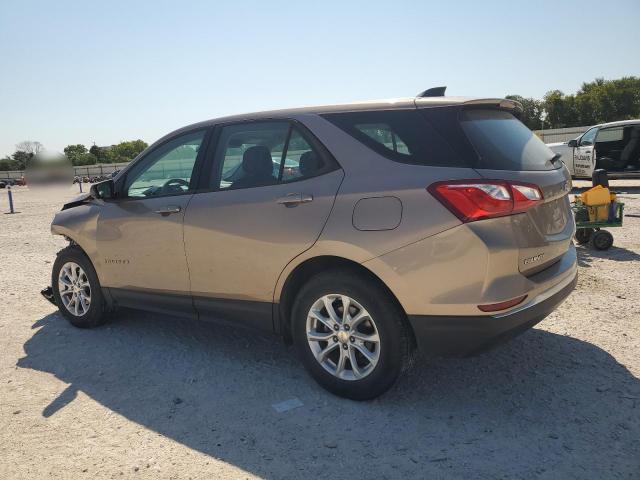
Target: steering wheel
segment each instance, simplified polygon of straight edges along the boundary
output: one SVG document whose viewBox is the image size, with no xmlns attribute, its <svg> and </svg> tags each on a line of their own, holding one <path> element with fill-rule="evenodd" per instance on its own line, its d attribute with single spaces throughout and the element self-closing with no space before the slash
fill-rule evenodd
<svg viewBox="0 0 640 480">
<path fill-rule="evenodd" d="M 184 190 L 180 187 L 183 186 L 189 188 L 189 182 L 183 179 L 179 178 L 174 178 L 166 181 L 161 188 L 164 193 L 184 193 Z"/>
</svg>

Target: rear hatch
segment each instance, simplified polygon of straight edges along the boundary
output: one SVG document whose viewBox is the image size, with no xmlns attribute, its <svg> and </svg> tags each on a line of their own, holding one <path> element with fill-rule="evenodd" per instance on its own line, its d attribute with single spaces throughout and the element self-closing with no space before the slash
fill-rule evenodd
<svg viewBox="0 0 640 480">
<path fill-rule="evenodd" d="M 527 185 L 539 189 L 541 197 L 520 213 L 511 216 L 511 232 L 505 232 L 516 239 L 519 250 L 518 270 L 525 275 L 533 275 L 554 263 L 568 250 L 574 231 L 574 224 L 568 195 L 571 188 L 570 174 L 553 152 L 508 110 L 492 105 L 474 105 L 455 108 L 456 112 L 445 112 L 452 109 L 424 109 L 423 112 L 428 119 L 446 129 L 448 138 L 453 132 L 457 146 L 480 176 L 488 180 L 505 181 L 509 185 Z M 455 121 L 457 127 L 452 128 Z"/>
</svg>

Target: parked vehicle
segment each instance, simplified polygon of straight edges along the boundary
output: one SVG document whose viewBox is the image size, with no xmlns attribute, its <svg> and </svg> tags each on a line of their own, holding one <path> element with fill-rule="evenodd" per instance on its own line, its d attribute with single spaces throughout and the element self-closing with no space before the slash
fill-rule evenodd
<svg viewBox="0 0 640 480">
<path fill-rule="evenodd" d="M 2 189 L 6 188 L 7 184 L 5 181 L 0 181 L 0 189 Z"/>
<path fill-rule="evenodd" d="M 567 142 L 552 143 L 548 144 L 549 148 L 559 155 L 569 170 L 572 176 L 576 178 L 591 178 L 594 169 L 603 169 L 607 171 L 610 177 L 617 177 L 636 176 L 640 175 L 640 120 L 629 120 L 596 125 L 578 137 Z"/>
<path fill-rule="evenodd" d="M 221 118 L 184 127 L 160 139 L 116 178 L 92 186 L 90 192 L 65 205 L 52 222 L 52 233 L 67 236 L 71 245 L 59 252 L 52 271 L 53 298 L 63 315 L 78 328 L 103 324 L 115 307 L 124 306 L 203 319 L 223 319 L 277 333 L 295 345 L 306 368 L 321 385 L 337 395 L 358 399 L 370 399 L 389 389 L 407 365 L 415 347 L 429 354 L 470 355 L 519 333 L 541 321 L 570 294 L 576 282 L 576 252 L 572 242 L 575 226 L 569 203 L 570 177 L 566 168 L 536 136 L 512 115 L 521 107 L 517 102 L 500 99 L 462 99 L 428 91 L 416 98 L 293 109 Z"/>
</svg>

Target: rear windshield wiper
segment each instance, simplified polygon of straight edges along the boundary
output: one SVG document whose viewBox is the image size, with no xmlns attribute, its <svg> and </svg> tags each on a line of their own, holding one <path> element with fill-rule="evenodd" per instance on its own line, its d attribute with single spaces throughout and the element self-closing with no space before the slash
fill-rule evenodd
<svg viewBox="0 0 640 480">
<path fill-rule="evenodd" d="M 560 153 L 556 153 L 549 161 L 553 164 L 558 161 L 560 161 L 562 155 Z"/>
</svg>

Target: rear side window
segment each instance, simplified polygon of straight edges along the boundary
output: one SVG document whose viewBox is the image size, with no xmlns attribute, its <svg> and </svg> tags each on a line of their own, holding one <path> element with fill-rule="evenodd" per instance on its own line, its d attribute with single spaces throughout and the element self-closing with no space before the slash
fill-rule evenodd
<svg viewBox="0 0 640 480">
<path fill-rule="evenodd" d="M 373 150 L 391 160 L 406 163 L 431 166 L 470 167 L 469 159 L 459 155 L 438 131 L 416 109 L 408 110 L 371 111 L 324 114 L 323 117 L 353 137 Z"/>
<path fill-rule="evenodd" d="M 596 140 L 598 143 L 607 142 L 614 142 L 623 140 L 623 127 L 612 128 L 602 129 L 598 131 Z"/>
<path fill-rule="evenodd" d="M 302 129 L 287 121 L 256 121 L 221 126 L 217 143 L 214 161 L 218 171 L 211 181 L 210 188 L 218 190 L 259 187 L 305 179 L 320 175 L 336 169 L 338 164 L 309 136 L 303 133 Z"/>
<path fill-rule="evenodd" d="M 551 160 L 555 155 L 535 134 L 509 112 L 493 109 L 470 109 L 461 111 L 460 123 L 466 135 L 475 149 L 479 157 L 476 168 L 502 170 L 551 170 L 556 169 Z"/>
</svg>

